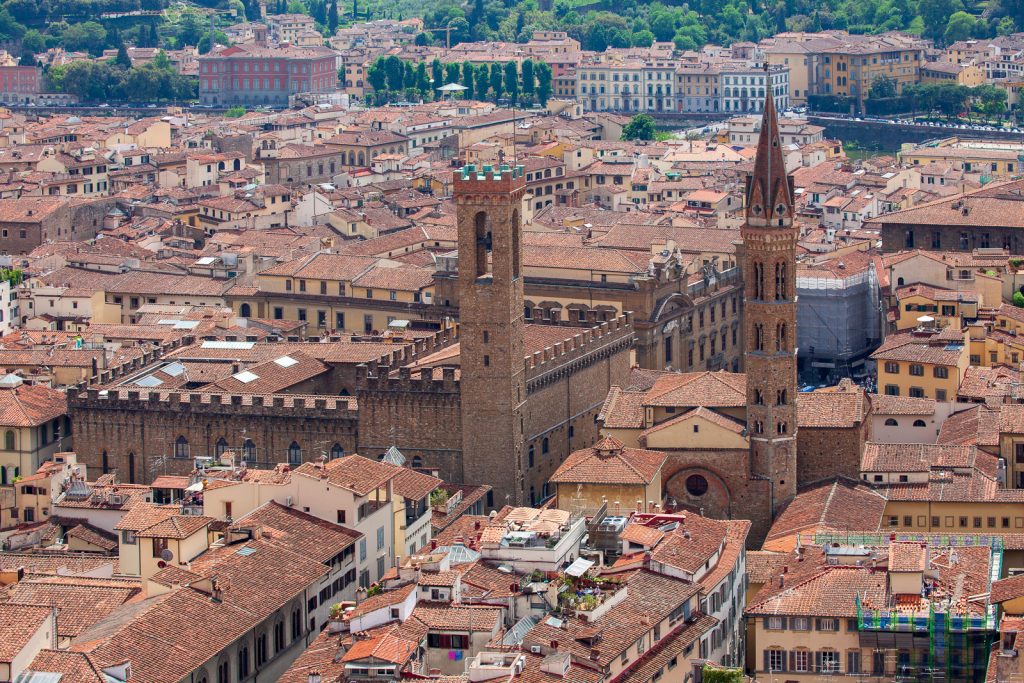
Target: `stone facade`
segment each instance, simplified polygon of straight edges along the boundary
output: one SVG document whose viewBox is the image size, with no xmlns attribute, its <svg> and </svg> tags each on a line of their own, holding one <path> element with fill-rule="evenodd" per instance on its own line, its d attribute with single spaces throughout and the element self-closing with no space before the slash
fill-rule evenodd
<svg viewBox="0 0 1024 683">
<path fill-rule="evenodd" d="M 396 445 L 415 468 L 434 472 L 450 483 L 491 484 L 487 507 L 540 501 L 552 494 L 546 481 L 570 453 L 598 441 L 597 415 L 611 386 L 627 382 L 634 332 L 628 314 L 586 327 L 562 325 L 531 326 L 535 348 L 526 349 L 518 210 L 523 179 L 510 170 L 455 182 L 459 229 L 458 281 L 460 305 L 460 330 L 442 330 L 426 340 L 396 345 L 392 352 L 354 368 L 335 368 L 331 373 L 330 395 L 236 395 L 215 392 L 161 391 L 119 386 L 125 378 L 161 361 L 158 353 L 149 353 L 122 368 L 104 372 L 70 393 L 77 452 L 93 473 L 117 470 L 123 481 L 148 482 L 162 474 L 184 474 L 191 471 L 195 456 L 214 456 L 225 446 L 245 453 L 246 438 L 251 441 L 248 462 L 265 468 L 287 460 L 291 443 L 300 444 L 302 461 L 354 452 L 373 458 Z M 180 436 L 189 444 L 187 452 L 174 448 Z M 355 394 L 355 402 L 337 394 L 343 392 Z"/>
<path fill-rule="evenodd" d="M 860 476 L 860 457 L 869 438 L 869 430 L 870 420 L 865 417 L 862 423 L 853 427 L 835 428 L 802 427 L 799 431 L 797 439 L 798 461 L 797 474 L 798 486 L 803 487 L 838 475 L 857 480 Z"/>
<path fill-rule="evenodd" d="M 462 446 L 464 474 L 468 482 L 482 482 L 493 477 L 497 495 L 509 495 L 509 502 L 518 505 L 524 503 L 524 405 L 526 398 L 524 362 L 524 306 L 520 209 L 525 188 L 525 175 L 521 166 L 477 174 L 471 165 L 455 176 L 459 256 L 458 282 L 461 335 L 460 351 L 463 429 Z"/>
<path fill-rule="evenodd" d="M 798 229 L 794 224 L 793 185 L 785 170 L 775 110 L 770 97 L 766 101 L 754 172 L 747 181 L 747 218 L 742 228 L 745 293 L 745 369 L 747 376 L 747 429 L 750 436 L 751 468 L 755 478 L 769 480 L 771 509 L 773 518 L 795 496 L 797 484 L 797 392 L 795 262 Z"/>
</svg>

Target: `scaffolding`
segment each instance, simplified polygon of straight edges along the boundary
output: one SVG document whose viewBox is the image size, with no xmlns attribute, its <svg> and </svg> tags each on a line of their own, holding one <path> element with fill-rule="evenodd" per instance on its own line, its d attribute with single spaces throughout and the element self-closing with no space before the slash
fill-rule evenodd
<svg viewBox="0 0 1024 683">
<path fill-rule="evenodd" d="M 988 602 L 980 613 L 959 613 L 952 602 L 930 600 L 927 610 L 899 609 L 894 605 L 880 609 L 873 609 L 863 605 L 859 594 L 856 599 L 857 621 L 861 647 L 875 652 L 871 666 L 873 676 L 893 676 L 898 681 L 947 681 L 959 683 L 980 683 L 985 680 L 992 644 L 998 629 L 996 606 Z M 900 534 L 882 535 L 860 534 L 858 540 L 864 545 L 886 545 L 896 536 L 942 548 L 973 546 L 990 548 L 989 585 L 999 578 L 1002 566 L 1003 544 L 1001 536 L 965 536 L 930 534 Z M 820 543 L 838 542 L 840 534 L 821 534 Z M 851 537 L 847 543 L 857 542 Z"/>
</svg>

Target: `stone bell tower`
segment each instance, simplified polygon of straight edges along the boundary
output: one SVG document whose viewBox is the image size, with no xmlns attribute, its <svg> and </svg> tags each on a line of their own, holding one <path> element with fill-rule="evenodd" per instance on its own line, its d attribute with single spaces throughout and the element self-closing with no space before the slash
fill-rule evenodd
<svg viewBox="0 0 1024 683">
<path fill-rule="evenodd" d="M 796 446 L 797 440 L 796 303 L 795 284 L 796 248 L 799 231 L 794 222 L 793 185 L 785 170 L 772 88 L 768 86 L 754 170 L 746 182 L 746 219 L 741 229 L 743 255 L 742 262 L 745 291 L 745 369 L 747 380 L 747 427 L 750 443 L 751 472 L 753 476 L 770 482 L 770 518 L 774 518 L 795 495 L 797 481 Z"/>
<path fill-rule="evenodd" d="M 454 197 L 457 209 L 458 248 L 458 289 L 460 334 L 460 386 L 463 482 L 493 485 L 493 499 L 488 505 L 521 504 L 524 499 L 524 402 L 526 398 L 524 359 L 524 301 L 520 215 L 525 186 L 523 166 L 467 166 L 455 172 Z"/>
</svg>

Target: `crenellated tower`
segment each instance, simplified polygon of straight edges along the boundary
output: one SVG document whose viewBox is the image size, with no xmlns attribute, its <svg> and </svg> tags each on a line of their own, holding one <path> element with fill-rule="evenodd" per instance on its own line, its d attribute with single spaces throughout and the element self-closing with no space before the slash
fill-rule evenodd
<svg viewBox="0 0 1024 683">
<path fill-rule="evenodd" d="M 524 501 L 524 404 L 526 397 L 524 357 L 524 295 L 522 271 L 521 210 L 525 181 L 523 166 L 475 167 L 471 165 L 455 172 L 454 197 L 457 209 L 460 364 L 463 482 L 493 484 L 493 505 L 520 504 Z"/>
<path fill-rule="evenodd" d="M 745 369 L 747 381 L 747 423 L 753 477 L 770 481 L 772 520 L 795 495 L 797 482 L 797 419 L 796 304 L 795 281 L 796 249 L 799 231 L 794 222 L 794 194 L 792 178 L 786 174 L 773 95 L 769 87 L 764 107 L 754 170 L 746 183 L 746 219 L 741 229 L 743 257 L 742 262 L 745 287 Z"/>
</svg>

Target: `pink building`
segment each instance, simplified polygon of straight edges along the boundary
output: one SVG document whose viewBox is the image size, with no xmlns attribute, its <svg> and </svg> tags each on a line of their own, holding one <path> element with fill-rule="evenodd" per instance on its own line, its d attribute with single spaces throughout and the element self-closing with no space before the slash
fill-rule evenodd
<svg viewBox="0 0 1024 683">
<path fill-rule="evenodd" d="M 199 58 L 200 98 L 202 103 L 216 106 L 249 105 L 287 106 L 289 95 L 305 92 L 334 92 L 337 88 L 336 55 L 333 50 L 323 47 L 303 47 L 284 45 L 273 48 L 255 44 L 239 44 Z"/>
</svg>

